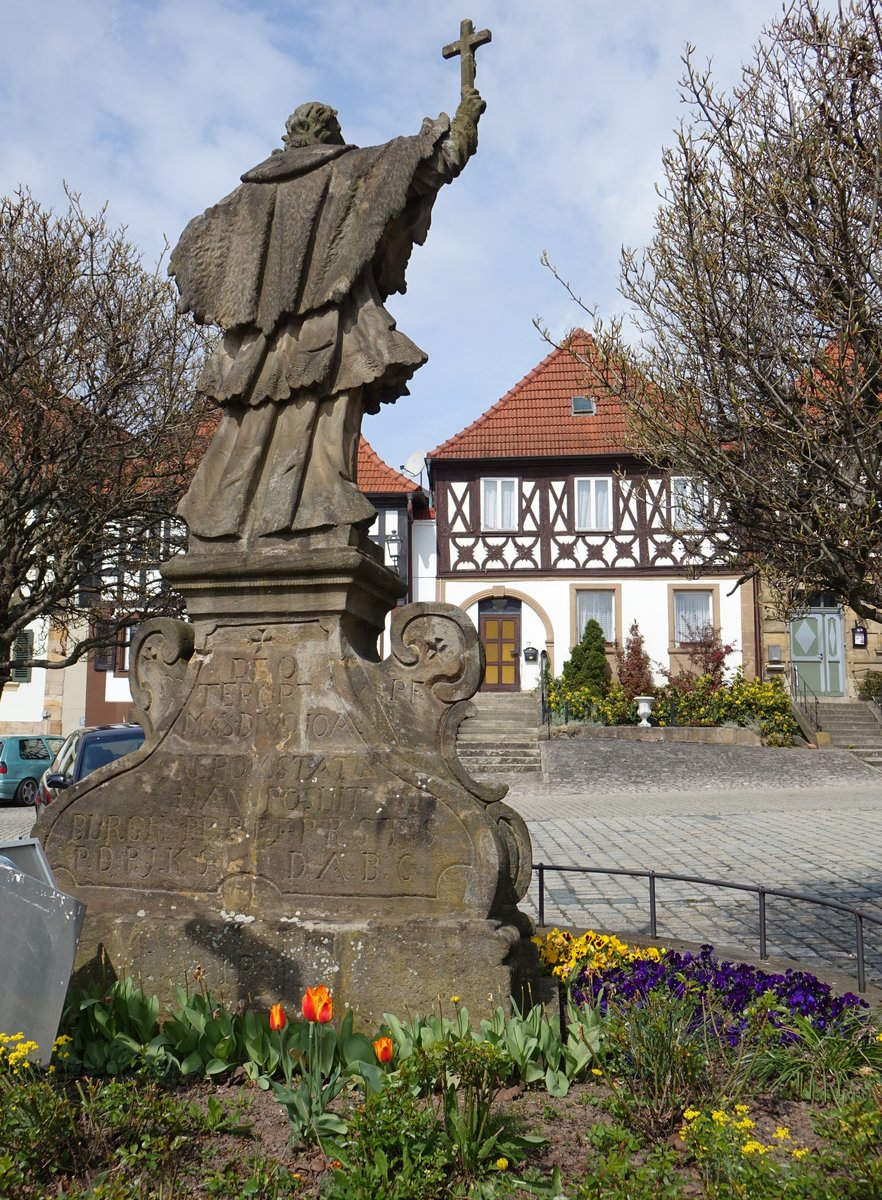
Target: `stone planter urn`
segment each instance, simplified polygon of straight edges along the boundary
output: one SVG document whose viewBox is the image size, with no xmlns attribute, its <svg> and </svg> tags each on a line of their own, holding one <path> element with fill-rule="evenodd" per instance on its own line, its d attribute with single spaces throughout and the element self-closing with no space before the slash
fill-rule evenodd
<svg viewBox="0 0 882 1200">
<path fill-rule="evenodd" d="M 640 718 L 639 727 L 646 728 L 650 727 L 649 717 L 654 703 L 654 696 L 636 696 L 635 700 L 638 706 L 638 714 Z"/>
</svg>

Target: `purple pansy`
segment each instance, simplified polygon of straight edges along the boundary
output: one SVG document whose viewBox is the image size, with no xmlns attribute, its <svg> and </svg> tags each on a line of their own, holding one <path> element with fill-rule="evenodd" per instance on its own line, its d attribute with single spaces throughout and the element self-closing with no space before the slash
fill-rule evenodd
<svg viewBox="0 0 882 1200">
<path fill-rule="evenodd" d="M 747 1024 L 746 1009 L 761 996 L 771 992 L 777 1005 L 791 1014 L 805 1017 L 817 1031 L 838 1028 L 853 1021 L 869 1005 L 851 992 L 835 995 L 830 986 L 809 973 L 789 969 L 782 973 L 769 973 L 747 963 L 720 962 L 714 955 L 712 945 L 703 945 L 698 954 L 666 950 L 658 960 L 638 958 L 618 966 L 592 972 L 587 967 L 577 976 L 573 990 L 574 1000 L 596 1004 L 604 1011 L 612 997 L 619 1003 L 640 1003 L 649 993 L 666 989 L 680 999 L 688 992 L 702 993 L 730 1016 L 731 1022 L 725 1032 L 727 1039 L 734 1044 Z"/>
</svg>

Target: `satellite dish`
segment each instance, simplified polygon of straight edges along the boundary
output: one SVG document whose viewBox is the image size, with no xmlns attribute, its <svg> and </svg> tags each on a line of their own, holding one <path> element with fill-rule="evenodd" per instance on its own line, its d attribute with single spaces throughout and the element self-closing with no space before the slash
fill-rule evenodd
<svg viewBox="0 0 882 1200">
<path fill-rule="evenodd" d="M 401 469 L 413 477 L 418 477 L 425 468 L 426 460 L 426 454 L 422 451 L 416 451 L 410 455 Z"/>
</svg>

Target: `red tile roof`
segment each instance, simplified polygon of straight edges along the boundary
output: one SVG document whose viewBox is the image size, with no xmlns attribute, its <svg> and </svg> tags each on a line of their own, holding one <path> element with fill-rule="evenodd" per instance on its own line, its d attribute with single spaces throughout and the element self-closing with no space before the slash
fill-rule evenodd
<svg viewBox="0 0 882 1200">
<path fill-rule="evenodd" d="M 360 490 L 367 494 L 408 494 L 417 490 L 419 486 L 416 482 L 407 478 L 386 464 L 362 436 L 359 440 L 356 481 Z"/>
<path fill-rule="evenodd" d="M 597 352 L 592 338 L 584 330 L 576 329 L 565 345 L 554 350 L 522 380 L 469 426 L 431 451 L 429 459 L 479 459 L 599 455 L 629 453 L 628 419 L 621 402 L 610 394 L 597 370 L 591 366 Z M 573 396 L 588 396 L 596 400 L 596 415 L 573 415 L 571 401 Z M 573 356 L 579 354 L 588 365 Z"/>
</svg>

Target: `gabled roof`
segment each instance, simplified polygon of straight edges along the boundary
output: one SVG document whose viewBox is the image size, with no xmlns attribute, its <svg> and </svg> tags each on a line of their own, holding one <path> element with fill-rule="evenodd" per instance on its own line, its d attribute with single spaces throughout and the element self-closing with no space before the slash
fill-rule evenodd
<svg viewBox="0 0 882 1200">
<path fill-rule="evenodd" d="M 599 372 L 590 365 L 598 356 L 593 339 L 584 330 L 576 329 L 563 346 L 554 350 L 524 378 L 469 426 L 437 447 L 427 456 L 431 459 L 486 459 L 605 455 L 633 452 L 628 435 L 629 420 L 621 402 L 609 393 Z M 572 415 L 573 396 L 588 396 L 596 401 L 595 415 Z M 588 366 L 574 356 L 579 354 Z"/>
<path fill-rule="evenodd" d="M 398 472 L 383 461 L 362 435 L 358 449 L 356 483 L 363 493 L 384 495 L 397 494 L 406 495 L 419 489 L 419 485 Z"/>
</svg>

